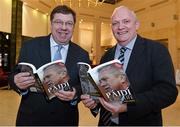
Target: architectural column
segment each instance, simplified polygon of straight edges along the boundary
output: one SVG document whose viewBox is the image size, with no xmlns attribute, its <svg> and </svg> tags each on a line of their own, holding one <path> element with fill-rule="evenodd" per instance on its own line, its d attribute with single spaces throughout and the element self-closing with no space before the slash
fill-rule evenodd
<svg viewBox="0 0 180 127">
<path fill-rule="evenodd" d="M 19 0 L 12 0 L 12 16 L 11 31 L 11 36 L 10 51 L 11 51 L 10 54 L 10 64 L 11 68 L 10 66 L 11 70 L 14 66 L 16 62 L 18 55 L 17 57 L 16 53 L 17 55 L 16 50 L 19 44 L 20 46 L 22 41 L 21 39 L 22 33 L 22 8 L 23 2 Z"/>
<path fill-rule="evenodd" d="M 70 4 L 72 4 L 71 8 L 75 11 L 76 15 L 76 22 L 74 31 L 73 36 L 73 41 L 78 44 L 80 43 L 79 40 L 79 17 L 78 6 L 78 2 L 79 1 L 75 0 L 70 1 L 73 2 Z"/>
<path fill-rule="evenodd" d="M 75 43 L 79 44 L 79 19 L 77 15 L 75 27 L 73 35 L 73 40 Z"/>
<path fill-rule="evenodd" d="M 176 57 L 175 58 L 177 59 L 173 60 L 176 61 L 175 64 L 176 62 L 175 67 L 177 69 L 179 69 L 180 67 L 180 60 L 178 58 L 180 58 L 180 56 L 178 56 L 180 52 L 180 35 L 179 37 L 180 33 L 180 1 L 179 0 L 175 0 L 177 1 L 173 1 L 175 2 L 176 14 L 174 14 L 174 18 L 173 16 L 174 20 L 178 21 L 176 23 L 175 29 L 176 33 L 175 39 L 176 37 Z"/>
<path fill-rule="evenodd" d="M 96 16 L 95 21 L 95 27 L 94 32 L 95 30 L 94 34 L 95 40 L 94 38 L 95 41 L 93 43 L 93 47 L 94 51 L 93 52 L 93 56 L 95 56 L 93 62 L 93 64 L 99 64 L 102 54 L 101 56 L 102 52 L 101 54 L 101 22 L 98 16 L 97 18 Z"/>
</svg>

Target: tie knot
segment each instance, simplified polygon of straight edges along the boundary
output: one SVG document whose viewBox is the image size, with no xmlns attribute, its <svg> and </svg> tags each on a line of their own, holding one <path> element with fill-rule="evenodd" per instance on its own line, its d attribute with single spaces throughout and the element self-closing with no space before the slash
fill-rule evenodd
<svg viewBox="0 0 180 127">
<path fill-rule="evenodd" d="M 124 52 L 128 49 L 125 47 L 121 47 L 120 49 L 120 53 L 123 53 L 121 54 L 126 53 Z"/>
<path fill-rule="evenodd" d="M 58 51 L 60 51 L 63 47 L 64 46 L 57 44 L 59 45 L 56 45 Z"/>
<path fill-rule="evenodd" d="M 62 45 L 56 45 L 57 49 L 54 55 L 53 61 L 62 59 L 61 50 L 63 47 Z"/>
</svg>

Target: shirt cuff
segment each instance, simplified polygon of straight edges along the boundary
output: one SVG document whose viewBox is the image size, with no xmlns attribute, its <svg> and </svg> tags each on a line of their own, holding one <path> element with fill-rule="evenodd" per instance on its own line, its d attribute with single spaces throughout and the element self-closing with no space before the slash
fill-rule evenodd
<svg viewBox="0 0 180 127">
<path fill-rule="evenodd" d="M 23 96 L 28 94 L 29 91 L 27 90 L 22 90 L 18 89 L 19 94 Z"/>
<path fill-rule="evenodd" d="M 71 105 L 73 106 L 77 105 L 78 101 L 77 98 L 79 97 L 75 96 L 70 102 Z"/>
</svg>

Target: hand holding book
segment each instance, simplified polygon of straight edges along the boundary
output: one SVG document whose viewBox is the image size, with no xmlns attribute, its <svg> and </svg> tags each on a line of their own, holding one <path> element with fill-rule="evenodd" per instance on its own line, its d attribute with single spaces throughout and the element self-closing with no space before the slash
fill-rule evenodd
<svg viewBox="0 0 180 127">
<path fill-rule="evenodd" d="M 69 91 L 73 90 L 72 89 L 68 83 L 69 77 L 67 70 L 63 61 L 59 60 L 52 62 L 46 64 L 42 66 L 38 69 L 35 68 L 32 64 L 28 63 L 19 63 L 18 66 L 21 72 L 28 72 L 34 77 L 35 81 L 36 81 L 34 85 L 29 87 L 29 90 L 32 92 L 39 92 L 44 93 L 44 94 L 48 100 L 49 100 L 55 97 L 55 94 L 53 94 L 59 91 L 60 90 Z"/>
<path fill-rule="evenodd" d="M 108 111 L 112 113 L 112 116 L 117 114 L 120 113 L 127 112 L 127 104 L 125 103 L 121 104 L 123 103 L 113 103 L 105 101 L 103 98 L 99 98 L 101 105 Z"/>
</svg>

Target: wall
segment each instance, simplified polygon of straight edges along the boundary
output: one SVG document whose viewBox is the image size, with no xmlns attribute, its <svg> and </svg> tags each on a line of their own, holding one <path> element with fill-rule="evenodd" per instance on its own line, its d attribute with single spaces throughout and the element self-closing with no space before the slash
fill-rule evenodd
<svg viewBox="0 0 180 127">
<path fill-rule="evenodd" d="M 1 0 L 0 3 L 0 31 L 5 32 L 11 33 L 11 12 L 12 14 L 11 10 L 12 6 L 12 1 L 10 0 Z"/>
<path fill-rule="evenodd" d="M 23 4 L 23 11 L 22 28 L 22 35 L 24 36 L 28 36 L 33 37 L 47 35 L 48 33 L 48 27 L 47 29 L 48 25 L 47 26 L 48 22 L 48 16 L 38 11 L 31 8 L 30 7 Z"/>
</svg>

